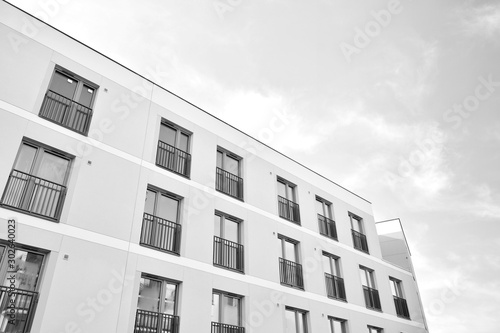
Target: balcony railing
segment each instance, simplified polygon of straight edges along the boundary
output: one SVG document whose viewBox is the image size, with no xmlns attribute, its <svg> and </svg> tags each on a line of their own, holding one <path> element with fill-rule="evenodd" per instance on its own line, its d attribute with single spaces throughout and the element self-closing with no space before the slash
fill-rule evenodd
<svg viewBox="0 0 500 333">
<path fill-rule="evenodd" d="M 213 263 L 216 265 L 242 272 L 244 271 L 244 258 L 243 254 L 244 249 L 243 245 L 234 242 L 215 236 L 214 235 L 213 258 Z"/>
<path fill-rule="evenodd" d="M 367 242 L 366 235 L 363 234 L 354 230 L 352 230 L 352 233 L 354 248 L 358 250 L 362 251 L 366 253 L 369 253 L 368 246 Z"/>
<path fill-rule="evenodd" d="M 28 291 L 20 289 L 9 288 L 4 286 L 0 286 L 0 332 L 5 333 L 24 333 L 29 332 L 30 326 L 35 312 L 38 299 L 38 293 L 36 292 Z"/>
<path fill-rule="evenodd" d="M 396 297 L 398 296 L 393 296 L 396 310 L 396 312 L 398 316 L 406 319 L 410 319 L 410 316 L 406 300 L 404 298 Z"/>
<path fill-rule="evenodd" d="M 326 284 L 327 294 L 328 297 L 346 301 L 346 296 L 344 284 L 344 280 L 342 278 L 326 273 L 325 274 L 325 280 Z"/>
<path fill-rule="evenodd" d="M 166 314 L 162 313 L 147 311 L 138 309 L 136 315 L 134 333 L 179 333 L 179 317 Z"/>
<path fill-rule="evenodd" d="M 10 175 L 4 192 L 1 201 L 1 205 L 24 211 L 28 213 L 42 216 L 54 220 L 58 220 L 61 212 L 66 191 L 66 187 L 62 185 L 51 182 L 47 180 L 24 173 L 13 169 Z"/>
<path fill-rule="evenodd" d="M 217 167 L 216 170 L 216 190 L 241 200 L 243 199 L 243 179 L 233 174 L 222 169 Z"/>
<path fill-rule="evenodd" d="M 245 328 L 243 327 L 225 324 L 216 322 L 212 322 L 211 325 L 211 333 L 243 333 L 245 332 Z"/>
<path fill-rule="evenodd" d="M 179 254 L 181 230 L 181 225 L 146 213 L 144 213 L 141 235 L 140 244 L 164 251 Z"/>
<path fill-rule="evenodd" d="M 381 304 L 380 302 L 378 290 L 364 286 L 363 285 L 363 289 L 366 306 L 367 308 L 377 310 L 381 310 Z"/>
<path fill-rule="evenodd" d="M 281 284 L 282 284 L 301 289 L 305 288 L 304 287 L 302 268 L 302 265 L 279 257 L 280 273 L 280 280 Z"/>
<path fill-rule="evenodd" d="M 338 240 L 335 221 L 326 217 L 322 215 L 318 214 L 318 218 L 319 230 L 320 234 L 328 237 L 335 240 Z"/>
<path fill-rule="evenodd" d="M 288 220 L 295 223 L 300 224 L 300 220 L 299 205 L 283 197 L 279 196 L 278 195 L 278 200 L 279 216 Z"/>
<path fill-rule="evenodd" d="M 162 141 L 158 141 L 157 153 L 156 160 L 156 165 L 157 165 L 175 173 L 188 177 L 189 177 L 190 173 L 191 155 Z"/>
<path fill-rule="evenodd" d="M 49 120 L 81 134 L 86 135 L 89 128 L 92 116 L 92 109 L 80 104 L 50 90 L 48 90 L 45 96 L 39 115 L 41 117 Z"/>
</svg>

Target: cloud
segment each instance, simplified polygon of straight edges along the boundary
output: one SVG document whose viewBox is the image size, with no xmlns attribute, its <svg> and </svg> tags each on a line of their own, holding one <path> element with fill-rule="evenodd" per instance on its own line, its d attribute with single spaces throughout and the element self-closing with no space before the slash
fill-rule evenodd
<svg viewBox="0 0 500 333">
<path fill-rule="evenodd" d="M 496 38 L 500 33 L 500 5 L 496 4 L 486 4 L 479 7 L 471 8 L 466 8 L 459 10 L 458 14 L 462 23 L 463 31 L 470 36 L 479 36 L 490 39 Z"/>
</svg>

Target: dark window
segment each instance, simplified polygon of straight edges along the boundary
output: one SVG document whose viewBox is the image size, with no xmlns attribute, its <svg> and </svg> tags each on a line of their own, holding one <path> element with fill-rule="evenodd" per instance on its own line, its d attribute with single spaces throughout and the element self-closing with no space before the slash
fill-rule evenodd
<svg viewBox="0 0 500 333">
<path fill-rule="evenodd" d="M 410 316 L 406 300 L 403 293 L 403 288 L 402 283 L 400 280 L 390 277 L 390 284 L 393 297 L 397 315 L 400 317 L 407 319 L 410 319 Z"/>
<path fill-rule="evenodd" d="M 347 323 L 348 322 L 344 319 L 337 318 L 333 317 L 329 317 L 330 327 L 330 332 L 333 333 L 346 333 L 347 331 L 347 327 L 346 329 Z"/>
<path fill-rule="evenodd" d="M 316 197 L 316 209 L 320 234 L 335 240 L 338 240 L 336 226 L 332 213 L 331 203 L 317 196 Z"/>
<path fill-rule="evenodd" d="M 242 272 L 244 271 L 243 257 L 244 253 L 244 248 L 240 241 L 240 226 L 241 220 L 238 219 L 226 214 L 216 211 L 214 218 L 214 237 L 213 258 L 213 262 L 215 265 Z"/>
<path fill-rule="evenodd" d="M 340 258 L 325 252 L 324 251 L 322 256 L 323 262 L 323 267 L 325 276 L 325 280 L 327 292 L 327 296 L 336 299 L 342 300 L 346 301 L 346 296 L 345 292 L 344 281 L 341 276 L 340 267 Z"/>
<path fill-rule="evenodd" d="M 282 178 L 278 177 L 277 179 L 278 193 L 278 206 L 279 216 L 297 224 L 300 224 L 300 215 L 299 206 L 296 202 L 296 186 L 293 184 Z"/>
<path fill-rule="evenodd" d="M 304 289 L 302 266 L 299 262 L 298 242 L 283 236 L 279 235 L 279 239 L 281 244 L 281 257 L 279 258 L 280 272 L 280 280 L 281 284 L 301 289 Z"/>
<path fill-rule="evenodd" d="M 364 230 L 363 222 L 362 218 L 354 214 L 350 213 L 349 212 L 349 216 L 351 224 L 353 243 L 354 248 L 363 252 L 369 253 L 368 245 L 366 236 Z"/>
<path fill-rule="evenodd" d="M 59 219 L 63 204 L 66 192 L 66 185 L 68 178 L 71 162 L 70 157 L 62 153 L 51 148 L 34 143 L 26 141 L 22 143 L 1 200 L 1 205 L 6 207 L 36 215 L 55 221 Z"/>
<path fill-rule="evenodd" d="M 308 333 L 307 316 L 307 311 L 302 310 L 289 307 L 285 307 L 285 333 Z"/>
<path fill-rule="evenodd" d="M 242 296 L 231 294 L 219 291 L 213 291 L 212 299 L 211 324 L 211 333 L 244 333 L 244 329 L 242 326 L 241 310 Z"/>
<path fill-rule="evenodd" d="M 97 87 L 96 85 L 81 78 L 60 68 L 56 68 L 54 72 L 43 102 L 39 115 L 42 117 L 81 134 L 87 135 L 93 113 L 92 108 L 94 103 Z"/>
<path fill-rule="evenodd" d="M 156 160 L 157 165 L 175 173 L 188 177 L 190 176 L 191 155 L 189 153 L 189 149 L 191 133 L 181 128 L 174 124 L 164 120 L 161 122 L 160 129 Z"/>
<path fill-rule="evenodd" d="M 371 269 L 361 266 L 360 265 L 359 269 L 362 286 L 365 300 L 365 304 L 367 308 L 381 311 L 381 305 L 378 290 L 376 289 L 375 282 L 374 273 Z"/>
<path fill-rule="evenodd" d="M 216 178 L 216 190 L 238 199 L 243 200 L 243 180 L 241 177 L 241 158 L 221 148 L 217 148 L 217 155 Z"/>
</svg>

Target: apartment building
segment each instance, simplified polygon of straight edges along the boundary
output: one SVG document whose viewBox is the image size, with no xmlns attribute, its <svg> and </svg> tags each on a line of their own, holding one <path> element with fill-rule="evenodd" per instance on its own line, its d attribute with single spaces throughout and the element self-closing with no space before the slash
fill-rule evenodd
<svg viewBox="0 0 500 333">
<path fill-rule="evenodd" d="M 266 332 L 422 333 L 427 331 L 413 270 L 385 257 L 376 228 L 370 202 L 263 144 L 154 83 L 5 2 L 0 2 L 0 157 L 0 333 L 75 333 L 79 332 L 174 333 L 209 332 L 215 333 Z"/>
</svg>

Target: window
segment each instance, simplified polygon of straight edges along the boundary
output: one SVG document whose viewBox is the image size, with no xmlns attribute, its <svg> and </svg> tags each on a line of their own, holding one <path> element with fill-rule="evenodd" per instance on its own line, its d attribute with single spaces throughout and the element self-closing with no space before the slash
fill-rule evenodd
<svg viewBox="0 0 500 333">
<path fill-rule="evenodd" d="M 376 327 L 372 326 L 368 326 L 368 333 L 383 333 L 383 329 L 381 328 Z"/>
<path fill-rule="evenodd" d="M 53 74 L 40 111 L 39 116 L 79 133 L 87 136 L 92 116 L 92 108 L 95 98 L 97 86 L 61 68 L 56 68 Z"/>
<path fill-rule="evenodd" d="M 56 221 L 59 219 L 64 200 L 71 162 L 71 158 L 64 154 L 51 148 L 27 141 L 23 141 L 20 148 L 15 162 L 1 200 L 1 205 L 5 207 L 10 208 Z"/>
<path fill-rule="evenodd" d="M 140 333 L 144 332 L 153 333 L 178 333 L 179 318 L 176 314 L 177 308 L 177 296 L 179 285 L 177 282 L 170 281 L 155 277 L 150 276 L 143 274 L 141 278 L 140 283 L 134 333 Z"/>
<path fill-rule="evenodd" d="M 172 253 L 179 254 L 181 230 L 181 226 L 178 222 L 180 209 L 179 208 L 181 198 L 173 194 L 152 187 L 148 187 L 146 197 L 140 243 L 141 245 Z"/>
<path fill-rule="evenodd" d="M 346 296 L 345 292 L 344 281 L 341 277 L 340 270 L 340 258 L 337 257 L 323 251 L 323 257 L 322 255 L 323 262 L 323 266 L 325 277 L 326 286 L 327 292 L 327 296 L 331 298 L 342 300 L 346 301 Z"/>
<path fill-rule="evenodd" d="M 28 332 L 36 310 L 36 306 L 38 299 L 38 292 L 44 259 L 44 254 L 37 251 L 20 248 L 16 245 L 15 249 L 10 248 L 4 243 L 0 243 L 0 327 L 8 329 L 1 332 Z M 15 307 L 14 319 L 10 317 L 12 305 L 16 306 Z M 14 275 L 14 279 L 10 278 Z"/>
<path fill-rule="evenodd" d="M 307 333 L 307 311 L 302 310 L 289 307 L 286 307 L 285 312 L 285 333 Z"/>
<path fill-rule="evenodd" d="M 374 273 L 371 269 L 361 266 L 360 267 L 360 276 L 364 294 L 365 302 L 367 308 L 377 310 L 381 310 L 381 306 L 378 291 L 375 285 Z"/>
<path fill-rule="evenodd" d="M 349 212 L 349 217 L 350 219 L 352 232 L 353 242 L 354 248 L 364 252 L 369 253 L 367 241 L 366 236 L 364 232 L 364 228 L 362 218 L 354 214 L 350 213 Z"/>
<path fill-rule="evenodd" d="M 243 179 L 240 178 L 241 172 L 241 158 L 219 147 L 217 150 L 216 182 L 216 190 L 238 199 L 243 200 Z"/>
<path fill-rule="evenodd" d="M 296 202 L 296 186 L 282 178 L 278 177 L 277 181 L 278 191 L 278 204 L 279 216 L 297 224 L 300 224 L 300 217 L 299 206 Z"/>
<path fill-rule="evenodd" d="M 189 148 L 191 133 L 172 123 L 162 120 L 160 125 L 160 129 L 156 159 L 156 165 L 183 176 L 188 177 L 190 176 L 191 155 L 189 153 Z"/>
<path fill-rule="evenodd" d="M 298 260 L 298 242 L 294 240 L 288 238 L 284 236 L 279 235 L 280 242 L 282 255 L 279 259 L 280 269 L 280 280 L 281 284 L 301 289 L 305 288 L 304 287 L 302 267 Z"/>
<path fill-rule="evenodd" d="M 338 318 L 333 317 L 329 317 L 330 327 L 330 332 L 333 333 L 346 333 L 346 320 Z"/>
<path fill-rule="evenodd" d="M 215 265 L 242 272 L 244 271 L 243 258 L 243 252 L 244 248 L 240 241 L 240 226 L 241 220 L 226 214 L 216 211 L 214 217 L 214 237 L 213 260 L 214 265 Z"/>
<path fill-rule="evenodd" d="M 316 197 L 316 210 L 318 219 L 319 229 L 320 234 L 335 240 L 338 240 L 335 222 L 333 219 L 332 214 L 331 203 L 317 196 Z"/>
<path fill-rule="evenodd" d="M 389 279 L 392 293 L 395 305 L 397 316 L 407 319 L 410 319 L 410 316 L 406 300 L 403 293 L 403 288 L 402 283 L 400 280 L 390 277 Z"/>
<path fill-rule="evenodd" d="M 212 319 L 211 327 L 212 325 L 211 333 L 244 333 L 244 328 L 242 327 L 241 308 L 242 297 L 240 296 L 227 293 L 220 291 L 213 291 L 212 300 L 211 321 Z"/>
</svg>

